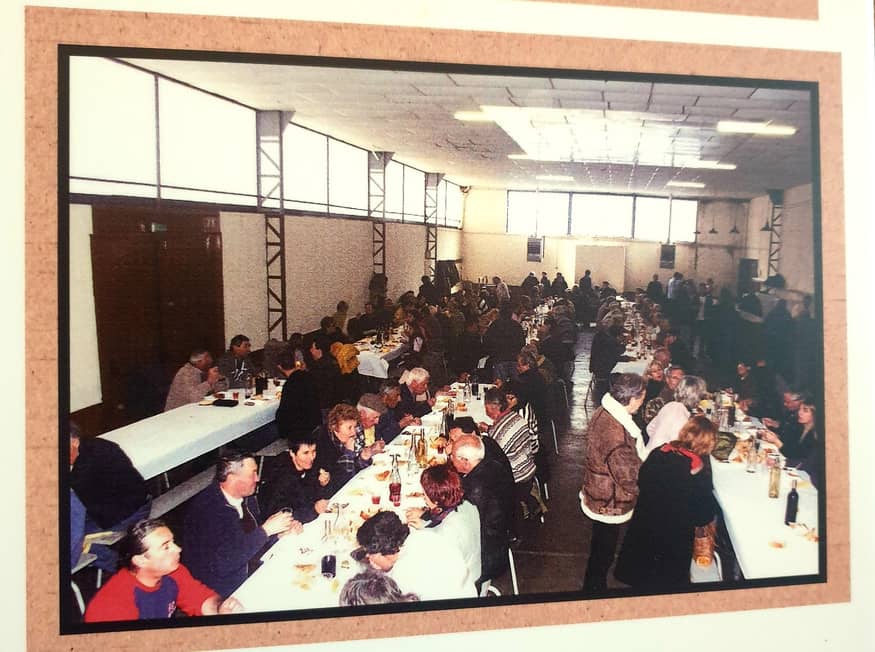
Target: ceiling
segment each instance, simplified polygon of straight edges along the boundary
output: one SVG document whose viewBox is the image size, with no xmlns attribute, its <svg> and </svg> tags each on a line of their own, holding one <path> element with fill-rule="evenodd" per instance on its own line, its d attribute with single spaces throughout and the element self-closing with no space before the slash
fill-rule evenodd
<svg viewBox="0 0 875 652">
<path fill-rule="evenodd" d="M 638 78 L 634 80 L 499 75 L 200 61 L 124 59 L 128 62 L 262 110 L 294 111 L 292 121 L 370 150 L 394 152 L 394 159 L 429 172 L 442 172 L 451 182 L 478 187 L 525 189 L 553 189 L 699 197 L 747 198 L 812 181 L 809 91 L 782 87 L 711 85 L 695 80 L 688 84 Z M 759 121 L 795 127 L 795 135 L 784 137 L 717 132 L 719 120 Z M 491 121 L 474 122 L 455 119 L 456 111 L 478 111 Z M 735 169 L 701 169 L 702 160 L 736 165 Z M 665 185 L 672 181 L 705 183 L 704 189 Z M 537 180 L 543 175 L 572 177 L 568 180 Z M 512 159 L 507 156 L 529 155 L 530 159 Z"/>
</svg>

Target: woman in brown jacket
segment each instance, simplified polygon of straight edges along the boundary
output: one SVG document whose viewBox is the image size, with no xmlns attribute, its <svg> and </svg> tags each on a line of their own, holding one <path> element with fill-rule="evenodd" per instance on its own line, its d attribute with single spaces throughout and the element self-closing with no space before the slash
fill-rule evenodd
<svg viewBox="0 0 875 652">
<path fill-rule="evenodd" d="M 643 403 L 647 382 L 638 374 L 621 374 L 615 379 L 609 392 L 603 396 L 600 408 L 594 412 L 589 424 L 584 462 L 583 485 L 580 494 L 582 510 L 591 522 L 592 530 L 589 557 L 582 590 L 589 594 L 603 593 L 607 588 L 607 574 L 615 555 L 621 525 L 630 519 L 638 494 L 638 471 L 646 455 L 640 430 L 631 418 Z"/>
</svg>

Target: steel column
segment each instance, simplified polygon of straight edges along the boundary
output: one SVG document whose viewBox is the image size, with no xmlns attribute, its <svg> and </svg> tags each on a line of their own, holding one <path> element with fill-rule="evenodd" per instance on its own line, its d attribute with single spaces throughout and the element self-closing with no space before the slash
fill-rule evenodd
<svg viewBox="0 0 875 652">
<path fill-rule="evenodd" d="M 782 190 L 768 190 L 771 203 L 771 213 L 769 237 L 768 268 L 767 276 L 772 276 L 779 273 L 782 247 L 782 221 L 784 209 L 784 194 Z"/>
<path fill-rule="evenodd" d="M 438 187 L 444 175 L 440 173 L 430 173 L 425 173 L 425 199 L 424 199 L 426 235 L 424 274 L 434 279 L 436 270 L 437 254 L 437 237 Z"/>
<path fill-rule="evenodd" d="M 267 315 L 268 337 L 285 341 L 287 337 L 287 306 L 284 234 L 284 200 L 282 135 L 293 114 L 289 112 L 273 111 L 256 111 L 257 183 L 257 204 L 265 219 L 265 258 L 267 289 Z"/>
<path fill-rule="evenodd" d="M 392 158 L 393 152 L 371 152 L 368 157 L 368 215 L 372 222 L 372 246 L 373 274 L 386 274 L 385 231 L 386 167 Z"/>
</svg>

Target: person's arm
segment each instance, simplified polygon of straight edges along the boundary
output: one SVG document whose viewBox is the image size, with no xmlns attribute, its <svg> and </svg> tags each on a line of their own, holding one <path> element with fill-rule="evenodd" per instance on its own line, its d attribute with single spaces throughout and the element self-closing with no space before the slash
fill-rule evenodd
<svg viewBox="0 0 875 652">
<path fill-rule="evenodd" d="M 622 445 L 614 449 L 608 456 L 606 461 L 609 472 L 618 490 L 619 499 L 626 501 L 636 498 L 639 492 L 638 483 L 638 473 L 641 462 L 636 451 L 628 446 Z"/>
<path fill-rule="evenodd" d="M 206 599 L 201 606 L 201 615 L 211 615 L 235 613 L 239 613 L 246 612 L 242 604 L 235 597 L 229 597 L 223 603 L 217 593 Z"/>
<path fill-rule="evenodd" d="M 231 610 L 221 611 L 223 604 L 219 595 L 212 589 L 193 577 L 189 571 L 183 564 L 168 576 L 173 579 L 178 586 L 177 607 L 184 613 L 190 616 L 209 615 L 214 615 L 218 613 L 231 613 Z M 228 606 L 240 605 L 235 598 L 229 598 L 225 603 L 232 603 Z"/>
</svg>

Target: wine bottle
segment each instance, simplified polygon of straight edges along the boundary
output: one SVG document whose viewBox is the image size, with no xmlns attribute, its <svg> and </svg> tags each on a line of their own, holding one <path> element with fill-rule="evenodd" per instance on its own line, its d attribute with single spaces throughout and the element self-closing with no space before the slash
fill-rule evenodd
<svg viewBox="0 0 875 652">
<path fill-rule="evenodd" d="M 795 523 L 797 515 L 799 498 L 797 490 L 797 481 L 793 479 L 791 491 L 788 494 L 787 498 L 785 516 L 785 524 Z"/>
</svg>

